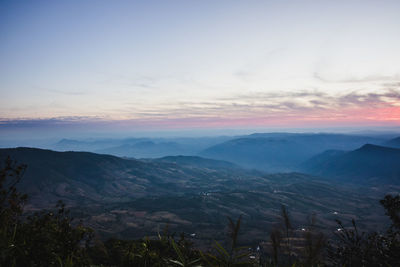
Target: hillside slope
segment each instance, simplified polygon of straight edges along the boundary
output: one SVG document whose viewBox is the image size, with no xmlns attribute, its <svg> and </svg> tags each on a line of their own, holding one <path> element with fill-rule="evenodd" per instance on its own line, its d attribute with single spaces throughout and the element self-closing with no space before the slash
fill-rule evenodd
<svg viewBox="0 0 400 267">
<path fill-rule="evenodd" d="M 240 167 L 235 164 L 226 161 L 209 159 L 196 156 L 169 156 L 157 159 L 153 160 L 159 162 L 163 162 L 174 163 L 180 165 L 189 166 L 193 166 L 207 168 L 214 168 L 218 169 L 223 168 L 230 168 L 230 169 L 234 168 L 239 169 Z"/>
<path fill-rule="evenodd" d="M 358 183 L 362 182 L 391 183 L 400 183 L 400 149 L 390 148 L 376 145 L 366 144 L 360 148 L 350 152 L 342 153 L 344 152 L 328 155 L 326 152 L 307 161 L 303 166 L 305 171 L 315 175 L 329 177 Z"/>
<path fill-rule="evenodd" d="M 383 212 L 379 206 L 380 191 L 360 191 L 361 188 L 344 186 L 304 174 L 292 173 L 267 175 L 234 167 L 229 163 L 194 157 L 169 157 L 159 160 L 129 160 L 107 155 L 102 155 L 84 152 L 57 152 L 46 150 L 28 148 L 0 149 L 0 160 L 8 155 L 22 163 L 27 163 L 28 169 L 18 189 L 29 194 L 28 210 L 51 207 L 61 198 L 72 210 L 74 217 L 97 230 L 103 237 L 116 236 L 123 238 L 140 238 L 144 235 L 156 235 L 159 230 L 167 224 L 173 232 L 196 233 L 196 238 L 203 240 L 223 240 L 227 217 L 236 218 L 243 215 L 243 230 L 246 234 L 247 241 L 256 241 L 276 224 L 281 204 L 287 205 L 296 224 L 306 224 L 307 215 L 318 214 L 319 222 L 324 225 L 328 232 L 335 227 L 335 218 L 348 221 L 353 217 L 360 218 L 368 218 L 372 225 L 364 227 L 376 227 L 382 224 Z"/>
<path fill-rule="evenodd" d="M 76 204 L 95 202 L 123 201 L 145 196 L 157 196 L 165 194 L 190 193 L 197 193 L 202 190 L 219 190 L 224 187 L 224 181 L 240 180 L 251 175 L 239 170 L 232 172 L 228 170 L 219 170 L 220 161 L 212 165 L 212 160 L 207 160 L 209 168 L 179 165 L 168 161 L 145 161 L 125 159 L 113 156 L 84 152 L 60 152 L 31 148 L 16 148 L 14 149 L 0 149 L 0 160 L 9 156 L 19 163 L 23 163 L 28 166 L 25 176 L 20 185 L 21 189 L 32 197 L 37 205 L 46 205 L 59 199 Z M 235 182 L 230 185 L 235 188 Z"/>
<path fill-rule="evenodd" d="M 396 148 L 400 148 L 400 137 L 399 137 L 392 139 L 384 143 L 383 145 L 389 147 Z"/>
<path fill-rule="evenodd" d="M 211 147 L 201 152 L 199 155 L 208 158 L 230 161 L 244 167 L 257 169 L 269 172 L 295 171 L 299 170 L 299 165 L 307 159 L 320 153 L 326 150 L 352 150 L 366 143 L 379 143 L 383 141 L 377 138 L 336 134 L 290 134 L 285 133 L 281 134 L 255 134 L 225 142 Z"/>
</svg>

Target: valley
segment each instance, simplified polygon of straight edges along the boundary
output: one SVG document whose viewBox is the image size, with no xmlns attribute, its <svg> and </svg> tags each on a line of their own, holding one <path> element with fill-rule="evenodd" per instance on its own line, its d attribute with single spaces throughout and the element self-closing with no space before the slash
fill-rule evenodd
<svg viewBox="0 0 400 267">
<path fill-rule="evenodd" d="M 245 141 L 241 138 L 226 142 L 235 144 L 230 151 L 232 156 L 248 157 L 248 162 L 259 153 L 266 154 L 260 159 L 272 167 L 279 160 L 283 162 L 288 159 L 287 172 L 267 172 L 259 169 L 245 168 L 240 164 L 228 162 L 230 158 L 214 159 L 197 156 L 169 156 L 158 158 L 135 159 L 88 152 L 58 152 L 50 150 L 31 148 L 20 148 L 0 149 L 0 158 L 9 157 L 28 166 L 18 189 L 30 196 L 26 208 L 28 212 L 52 208 L 59 199 L 65 202 L 72 212 L 73 216 L 94 229 L 101 238 L 115 237 L 125 239 L 141 238 L 147 236 L 155 238 L 165 227 L 176 234 L 184 233 L 198 244 L 207 244 L 216 240 L 224 240 L 227 217 L 236 218 L 242 216 L 242 243 L 254 245 L 268 238 L 268 233 L 280 224 L 279 213 L 282 205 L 287 206 L 297 232 L 307 227 L 311 216 L 316 215 L 317 227 L 328 236 L 335 232 L 337 219 L 349 224 L 352 218 L 359 222 L 359 228 L 366 231 L 386 228 L 388 221 L 379 203 L 385 194 L 400 192 L 399 157 L 399 150 L 376 145 L 364 145 L 352 151 L 330 150 L 318 155 L 319 150 L 345 148 L 346 143 L 350 149 L 366 141 L 385 142 L 379 139 L 363 137 L 358 140 L 353 136 L 325 136 L 281 135 L 276 142 L 276 137 L 252 137 Z M 311 149 L 305 151 L 298 146 L 302 142 Z M 341 140 L 329 145 L 333 138 Z M 294 146 L 299 154 L 291 153 Z M 256 145 L 259 150 L 250 153 Z M 275 152 L 281 148 L 281 154 Z M 308 160 L 301 161 L 300 156 Z M 221 146 L 228 145 L 222 141 Z"/>
</svg>

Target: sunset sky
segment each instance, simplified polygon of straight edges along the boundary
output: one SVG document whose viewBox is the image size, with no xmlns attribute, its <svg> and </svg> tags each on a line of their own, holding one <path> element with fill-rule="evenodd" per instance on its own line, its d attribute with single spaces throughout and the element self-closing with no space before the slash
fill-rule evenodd
<svg viewBox="0 0 400 267">
<path fill-rule="evenodd" d="M 277 127 L 313 127 L 400 126 L 400 1 L 323 1 L 254 1 L 184 0 L 136 1 L 0 1 L 0 128 L 22 125 L 48 128 L 62 124 L 73 127 L 114 128 L 130 130 Z"/>
</svg>

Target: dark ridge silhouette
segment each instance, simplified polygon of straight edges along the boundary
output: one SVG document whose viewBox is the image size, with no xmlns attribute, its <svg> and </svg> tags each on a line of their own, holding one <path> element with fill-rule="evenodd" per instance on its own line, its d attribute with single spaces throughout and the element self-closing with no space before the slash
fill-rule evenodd
<svg viewBox="0 0 400 267">
<path fill-rule="evenodd" d="M 336 150 L 327 150 L 317 155 L 312 157 L 304 162 L 301 166 L 301 169 L 307 171 L 308 169 L 318 165 L 322 165 L 329 161 L 330 160 L 338 156 L 345 154 L 348 151 Z"/>
<path fill-rule="evenodd" d="M 18 162 L 28 165 L 25 178 L 19 186 L 34 198 L 34 202 L 40 206 L 46 206 L 49 201 L 61 199 L 67 203 L 76 205 L 84 203 L 126 201 L 141 197 L 160 196 L 171 194 L 186 193 L 199 194 L 199 192 L 215 191 L 227 187 L 224 183 L 236 179 L 238 184 L 230 183 L 231 189 L 237 188 L 243 179 L 254 179 L 254 174 L 240 169 L 232 163 L 194 157 L 174 157 L 170 157 L 158 160 L 146 160 L 126 159 L 114 156 L 87 152 L 58 152 L 50 150 L 20 147 L 8 149 L 0 149 L 0 159 L 4 159 L 9 156 Z"/>
<path fill-rule="evenodd" d="M 340 152 L 325 152 L 307 161 L 303 166 L 304 170 L 315 175 L 317 175 L 334 178 L 339 180 L 358 183 L 369 182 L 383 183 L 392 182 L 397 184 L 400 183 L 400 149 L 386 147 L 369 144 L 365 144 L 360 148 L 346 153 Z"/>
<path fill-rule="evenodd" d="M 285 133 L 263 134 L 259 133 L 228 141 L 211 147 L 201 152 L 199 155 L 208 158 L 230 161 L 243 167 L 252 168 L 269 172 L 295 171 L 299 170 L 299 165 L 307 159 L 312 157 L 327 150 L 350 150 L 355 149 L 366 143 L 381 143 L 382 139 L 370 137 L 335 134 L 295 134 Z"/>
</svg>

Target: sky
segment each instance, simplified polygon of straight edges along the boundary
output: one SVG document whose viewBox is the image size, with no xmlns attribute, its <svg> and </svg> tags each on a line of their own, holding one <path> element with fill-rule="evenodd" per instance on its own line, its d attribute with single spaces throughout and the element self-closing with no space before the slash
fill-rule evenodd
<svg viewBox="0 0 400 267">
<path fill-rule="evenodd" d="M 206 129 L 278 128 L 359 127 L 400 127 L 400 1 L 339 1 L 301 1 L 206 0 L 114 1 L 101 0 L 91 1 L 14 1 L 0 0 L 0 130 L 27 131 L 31 129 L 77 129 L 134 131 Z"/>
</svg>

